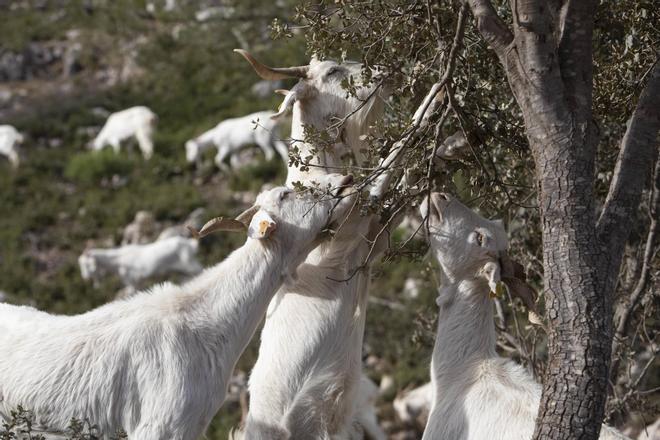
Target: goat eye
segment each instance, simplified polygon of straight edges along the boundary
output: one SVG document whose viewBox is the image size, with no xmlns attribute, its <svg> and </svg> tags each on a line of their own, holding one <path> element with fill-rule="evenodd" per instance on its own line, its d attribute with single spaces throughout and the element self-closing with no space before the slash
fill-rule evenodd
<svg viewBox="0 0 660 440">
<path fill-rule="evenodd" d="M 288 190 L 286 191 L 282 191 L 280 194 L 280 200 L 284 200 L 287 196 L 293 192 L 294 191 Z"/>
<path fill-rule="evenodd" d="M 476 241 L 479 246 L 483 246 L 485 240 L 483 234 L 477 231 L 475 231 L 475 237 Z"/>
<path fill-rule="evenodd" d="M 326 77 L 329 77 L 336 74 L 341 72 L 341 68 L 337 67 L 333 67 L 329 69 L 326 74 Z"/>
</svg>

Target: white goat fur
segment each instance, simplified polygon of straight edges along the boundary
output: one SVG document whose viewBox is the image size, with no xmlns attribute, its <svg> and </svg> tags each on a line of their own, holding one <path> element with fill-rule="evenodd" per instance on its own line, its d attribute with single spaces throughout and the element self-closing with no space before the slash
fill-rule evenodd
<svg viewBox="0 0 660 440">
<path fill-rule="evenodd" d="M 225 159 L 245 146 L 256 144 L 263 152 L 267 160 L 272 160 L 275 148 L 284 161 L 288 163 L 288 153 L 286 144 L 280 138 L 278 127 L 278 122 L 270 117 L 274 114 L 268 110 L 254 113 L 241 117 L 228 119 L 221 122 L 213 128 L 185 143 L 187 161 L 191 163 L 197 161 L 203 152 L 213 147 L 217 148 L 215 163 L 220 169 L 227 169 Z"/>
<path fill-rule="evenodd" d="M 145 106 L 136 106 L 117 112 L 111 114 L 103 127 L 92 143 L 92 148 L 96 151 L 103 149 L 108 145 L 112 146 L 113 150 L 118 153 L 120 149 L 122 141 L 132 137 L 136 139 L 140 149 L 145 159 L 150 159 L 153 154 L 153 135 L 158 119 L 155 113 Z"/>
<path fill-rule="evenodd" d="M 258 359 L 249 377 L 250 407 L 244 433 L 246 439 L 337 439 L 362 438 L 362 432 L 355 425 L 356 420 L 375 439 L 384 439 L 385 435 L 376 423 L 367 421 L 370 408 L 356 403 L 361 374 L 361 356 L 370 272 L 368 267 L 357 273 L 352 273 L 366 258 L 370 245 L 365 238 L 373 239 L 381 227 L 374 217 L 361 217 L 357 212 L 352 214 L 332 241 L 315 249 L 298 269 L 298 280 L 283 286 L 271 303 L 262 333 Z M 382 100 L 376 95 L 363 106 L 359 99 L 348 97 L 340 82 L 350 74 L 359 81 L 362 66 L 356 63 L 340 64 L 329 61 L 320 62 L 312 60 L 307 78 L 300 80 L 287 94 L 277 115 L 283 114 L 289 106 L 293 106 L 292 131 L 293 145 L 300 149 L 300 156 L 314 155 L 310 171 L 302 171 L 294 166 L 288 168 L 287 186 L 297 181 L 309 183 L 323 176 L 329 168 L 341 165 L 340 149 L 347 145 L 360 158 L 361 134 L 365 134 L 382 109 Z M 318 130 L 325 130 L 332 121 L 346 116 L 361 106 L 359 110 L 348 118 L 341 134 L 336 135 L 338 143 L 334 148 L 314 152 L 314 145 L 304 141 L 303 125 L 313 126 Z M 383 234 L 372 259 L 380 255 L 387 243 Z M 361 88 L 358 95 L 365 100 L 373 89 Z"/>
<path fill-rule="evenodd" d="M 260 211 L 275 220 L 277 228 L 268 237 L 258 240 L 250 239 L 222 262 L 182 286 L 166 284 L 124 300 L 113 302 L 84 314 L 75 316 L 55 316 L 31 308 L 0 304 L 0 412 L 0 416 L 8 417 L 10 410 L 20 404 L 34 411 L 38 424 L 53 431 L 61 431 L 67 427 L 72 417 L 89 419 L 108 434 L 122 427 L 131 439 L 150 440 L 195 440 L 200 436 L 224 401 L 227 385 L 236 362 L 262 319 L 270 300 L 289 272 L 294 270 L 316 244 L 320 233 L 328 224 L 341 219 L 352 202 L 349 198 L 335 206 L 336 201 L 329 199 L 317 202 L 308 195 L 294 195 L 290 190 L 280 187 L 261 194 L 257 199 Z M 345 178 L 333 182 L 343 183 Z"/>
<path fill-rule="evenodd" d="M 374 85 L 362 86 L 362 64 L 353 62 L 339 63 L 332 61 L 318 61 L 313 58 L 309 65 L 309 71 L 306 79 L 301 79 L 287 94 L 280 108 L 279 115 L 289 107 L 293 106 L 291 133 L 291 148 L 297 147 L 301 159 L 305 160 L 309 156 L 313 156 L 308 171 L 303 171 L 296 167 L 290 167 L 288 171 L 287 185 L 297 181 L 304 181 L 318 173 L 322 174 L 343 165 L 342 156 L 347 150 L 353 154 L 357 163 L 361 165 L 364 160 L 363 150 L 367 145 L 362 135 L 366 135 L 382 114 L 384 105 L 383 97 L 384 91 L 380 89 L 376 90 Z M 334 138 L 336 144 L 328 149 L 319 148 L 306 141 L 305 129 L 306 125 L 322 132 L 327 131 L 332 126 L 329 134 Z M 356 96 L 347 96 L 347 91 L 342 87 L 341 81 L 349 77 L 353 78 L 357 91 Z M 346 121 L 335 129 L 334 127 L 341 119 Z"/>
<path fill-rule="evenodd" d="M 85 250 L 79 258 L 79 266 L 83 279 L 98 281 L 104 276 L 117 273 L 124 285 L 135 287 L 142 281 L 153 276 L 176 272 L 188 275 L 195 275 L 202 271 L 202 267 L 196 257 L 198 250 L 198 240 L 181 237 L 172 237 L 145 244 L 137 244 L 105 249 L 98 248 Z"/>
<path fill-rule="evenodd" d="M 19 147 L 24 141 L 24 136 L 12 126 L 8 125 L 0 125 L 0 155 L 6 156 L 14 168 L 18 167 L 20 162 L 19 153 Z"/>
<path fill-rule="evenodd" d="M 487 221 L 450 196 L 435 193 L 431 197 L 430 210 L 426 198 L 420 208 L 423 217 L 429 216 L 429 233 L 431 248 L 442 269 L 444 279 L 437 301 L 439 306 L 438 327 L 431 365 L 431 378 L 433 385 L 433 402 L 423 440 L 451 439 L 456 440 L 528 440 L 532 438 L 541 395 L 541 387 L 523 367 L 497 354 L 492 301 L 489 297 L 490 285 L 499 281 L 500 266 L 496 255 L 508 248 L 507 237 L 500 221 Z M 626 439 L 623 435 L 609 427 L 603 426 L 600 439 Z"/>
<path fill-rule="evenodd" d="M 270 304 L 262 333 L 258 359 L 250 375 L 249 386 L 251 401 L 245 430 L 247 439 L 289 439 L 361 438 L 360 434 L 352 431 L 360 408 L 354 403 L 358 399 L 361 374 L 361 359 L 370 273 L 368 268 L 354 275 L 355 266 L 364 260 L 369 250 L 369 245 L 363 237 L 368 237 L 372 224 L 354 212 L 335 236 L 334 240 L 315 249 L 298 269 L 296 282 L 282 287 Z M 385 438 L 383 434 L 374 438 Z"/>
</svg>

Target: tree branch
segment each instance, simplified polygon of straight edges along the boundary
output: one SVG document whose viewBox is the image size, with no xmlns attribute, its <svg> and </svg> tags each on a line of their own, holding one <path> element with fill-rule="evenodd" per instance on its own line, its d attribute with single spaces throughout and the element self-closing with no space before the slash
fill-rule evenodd
<svg viewBox="0 0 660 440">
<path fill-rule="evenodd" d="M 558 51 L 562 79 L 567 92 L 565 95 L 572 111 L 577 111 L 582 114 L 591 115 L 593 82 L 593 63 L 584 61 L 593 59 L 593 49 L 592 38 L 596 6 L 596 2 L 592 0 L 567 0 L 561 9 L 558 19 L 559 41 Z"/>
<path fill-rule="evenodd" d="M 476 22 L 478 31 L 489 45 L 503 62 L 503 65 L 506 54 L 506 50 L 513 40 L 513 34 L 500 19 L 489 0 L 465 0 L 471 10 Z"/>
<path fill-rule="evenodd" d="M 535 90 L 549 102 L 564 94 L 560 65 L 560 61 L 557 56 L 556 25 L 552 20 L 553 6 L 545 0 L 510 0 L 512 13 L 515 44 L 518 61 L 515 57 L 507 62 L 519 62 L 518 69 L 524 81 L 532 85 Z M 591 34 L 585 36 L 580 32 L 572 36 L 578 41 L 582 38 L 591 38 Z M 513 87 L 518 85 L 512 82 Z"/>
<path fill-rule="evenodd" d="M 597 231 L 603 245 L 616 255 L 618 254 L 615 249 L 621 247 L 625 244 L 630 226 L 628 220 L 638 205 L 642 191 L 657 156 L 657 141 L 660 128 L 660 63 L 656 61 L 648 82 L 641 94 L 636 108 L 628 122 L 628 127 L 621 143 L 621 148 L 608 194 L 600 217 L 597 224 Z"/>
<path fill-rule="evenodd" d="M 376 178 L 370 190 L 370 197 L 373 199 L 381 199 L 388 187 L 391 181 L 392 175 L 391 169 L 397 165 L 401 159 L 403 151 L 419 130 L 425 128 L 428 124 L 430 116 L 435 113 L 444 96 L 442 92 L 445 86 L 450 83 L 455 68 L 458 52 L 461 48 L 464 36 L 465 24 L 467 16 L 467 5 L 463 4 L 460 9 L 454 38 L 444 73 L 441 79 L 433 85 L 424 99 L 414 114 L 412 121 L 412 125 L 403 138 L 396 143 L 386 158 L 381 161 L 378 168 L 381 174 Z"/>
<path fill-rule="evenodd" d="M 617 325 L 612 347 L 612 362 L 610 370 L 610 378 L 612 383 L 616 383 L 616 377 L 621 360 L 620 348 L 626 339 L 632 317 L 646 290 L 650 277 L 651 267 L 655 252 L 655 242 L 658 226 L 658 211 L 660 211 L 660 160 L 656 159 L 654 174 L 654 182 L 649 203 L 649 213 L 651 221 L 647 237 L 643 259 L 642 268 L 638 281 L 629 299 L 629 303 L 622 314 Z"/>
</svg>

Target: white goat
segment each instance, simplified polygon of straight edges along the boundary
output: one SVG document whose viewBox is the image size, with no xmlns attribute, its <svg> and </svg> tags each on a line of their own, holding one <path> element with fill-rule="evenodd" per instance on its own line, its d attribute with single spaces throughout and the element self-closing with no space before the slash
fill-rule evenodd
<svg viewBox="0 0 660 440">
<path fill-rule="evenodd" d="M 394 409 L 399 419 L 403 422 L 412 425 L 421 422 L 423 427 L 426 423 L 430 411 L 433 395 L 433 384 L 430 382 L 425 384 L 404 393 L 394 399 L 393 404 Z"/>
<path fill-rule="evenodd" d="M 644 428 L 637 438 L 637 440 L 660 440 L 660 418 L 658 418 L 653 424 L 648 426 Z"/>
<path fill-rule="evenodd" d="M 289 167 L 286 185 L 290 185 L 294 182 L 309 180 L 313 175 L 326 173 L 330 170 L 343 166 L 342 155 L 347 148 L 354 156 L 359 165 L 365 160 L 363 150 L 366 145 L 365 135 L 382 114 L 384 104 L 383 97 L 385 91 L 374 84 L 367 85 L 362 78 L 362 64 L 353 62 L 341 63 L 312 59 L 309 65 L 284 68 L 272 68 L 262 64 L 244 50 L 234 49 L 239 53 L 252 65 L 258 75 L 267 80 L 279 80 L 289 78 L 300 78 L 299 82 L 289 91 L 279 91 L 285 93 L 285 97 L 273 119 L 284 115 L 292 106 L 291 149 L 297 148 L 301 159 L 305 162 L 311 155 L 308 170 L 297 167 Z M 329 131 L 335 144 L 328 148 L 308 142 L 305 133 L 306 126 L 322 132 Z M 347 92 L 342 86 L 342 80 L 352 79 L 356 87 L 356 95 L 347 96 Z"/>
<path fill-rule="evenodd" d="M 12 126 L 8 125 L 0 125 L 0 155 L 3 155 L 7 157 L 14 168 L 18 167 L 20 162 L 19 151 L 19 147 L 24 141 L 24 136 Z"/>
<path fill-rule="evenodd" d="M 497 354 L 493 307 L 489 292 L 499 293 L 506 287 L 512 295 L 520 297 L 528 307 L 534 307 L 534 291 L 525 283 L 523 268 L 507 256 L 507 236 L 500 221 L 488 221 L 446 194 L 434 193 L 420 207 L 421 215 L 428 220 L 431 249 L 441 267 L 444 277 L 437 301 L 439 306 L 438 327 L 431 367 L 431 377 L 433 385 L 433 403 L 423 439 L 428 440 L 446 439 L 459 440 L 527 440 L 532 438 L 541 395 L 541 388 L 523 367 Z M 626 439 L 623 435 L 609 427 L 603 426 L 600 439 Z"/>
<path fill-rule="evenodd" d="M 357 419 L 362 348 L 369 284 L 369 269 L 354 274 L 357 265 L 365 259 L 369 251 L 369 244 L 363 237 L 374 239 L 369 234 L 372 225 L 368 223 L 356 212 L 351 215 L 332 240 L 315 249 L 297 271 L 298 279 L 293 283 L 283 286 L 270 304 L 262 333 L 258 359 L 250 375 L 249 386 L 251 400 L 245 431 L 246 439 L 288 439 L 361 438 L 359 432 L 353 432 L 353 424 Z M 385 439 L 382 431 L 374 439 Z"/>
<path fill-rule="evenodd" d="M 20 404 L 33 411 L 40 428 L 56 432 L 66 429 L 72 417 L 89 419 L 107 434 L 123 428 L 132 440 L 195 440 L 202 434 L 225 399 L 227 386 L 236 362 L 248 343 L 262 318 L 272 296 L 316 244 L 324 229 L 341 220 L 354 201 L 348 196 L 339 202 L 331 196 L 320 201 L 308 194 L 297 194 L 286 188 L 280 187 L 260 194 L 254 207 L 235 219 L 210 222 L 201 232 L 223 229 L 243 230 L 247 227 L 249 239 L 225 260 L 182 286 L 165 284 L 127 299 L 113 302 L 84 314 L 75 316 L 56 316 L 27 307 L 0 305 L 0 414 L 6 418 L 11 410 Z M 334 175 L 328 180 L 334 189 L 349 183 L 347 177 Z"/>
<path fill-rule="evenodd" d="M 150 242 L 153 237 L 155 226 L 156 228 L 156 223 L 154 215 L 149 211 L 140 210 L 136 213 L 134 220 L 125 227 L 122 236 L 121 246 L 124 246 L 134 244 L 145 244 Z"/>
<path fill-rule="evenodd" d="M 275 148 L 284 161 L 288 162 L 288 153 L 286 144 L 280 139 L 277 121 L 270 117 L 274 114 L 268 110 L 254 113 L 241 117 L 228 119 L 221 122 L 213 128 L 186 142 L 185 147 L 187 161 L 191 163 L 198 161 L 203 152 L 213 147 L 217 148 L 215 163 L 221 170 L 227 170 L 229 166 L 225 165 L 225 159 L 245 146 L 256 144 L 263 152 L 267 160 L 272 160 Z"/>
<path fill-rule="evenodd" d="M 142 281 L 150 277 L 173 272 L 177 272 L 192 276 L 201 272 L 202 267 L 196 257 L 198 250 L 198 240 L 181 237 L 172 237 L 142 245 L 128 245 L 115 248 L 103 249 L 99 248 L 85 250 L 78 260 L 82 278 L 86 280 L 92 279 L 96 284 L 102 277 L 117 273 L 125 286 L 136 287 Z"/>
<path fill-rule="evenodd" d="M 271 303 L 262 334 L 259 356 L 250 377 L 250 407 L 244 435 L 248 439 L 286 439 L 361 438 L 362 434 L 355 424 L 360 424 L 359 391 L 361 372 L 361 358 L 371 261 L 380 255 L 387 243 L 387 234 L 382 234 L 367 266 L 355 274 L 356 267 L 368 257 L 370 245 L 381 228 L 375 217 L 361 217 L 357 212 L 352 214 L 336 235 L 333 241 L 322 245 L 312 252 L 298 271 L 298 280 L 283 287 Z M 275 117 L 281 116 L 293 105 L 292 146 L 298 149 L 302 159 L 312 155 L 309 171 L 293 166 L 288 169 L 287 186 L 299 181 L 306 184 L 321 178 L 331 168 L 342 164 L 340 148 L 349 147 L 360 161 L 361 135 L 365 134 L 382 109 L 382 101 L 373 88 L 359 88 L 359 98 L 348 97 L 341 85 L 342 80 L 352 76 L 360 83 L 361 65 L 356 63 L 340 64 L 333 62 L 312 60 L 309 66 L 279 69 L 264 66 L 244 51 L 239 51 L 252 65 L 261 77 L 268 80 L 277 80 L 292 76 L 301 77 L 300 81 L 288 92 Z M 311 126 L 318 130 L 326 130 L 330 123 L 341 117 L 347 120 L 336 131 L 337 144 L 322 150 L 304 139 L 304 126 Z M 362 426 L 373 439 L 384 439 L 385 435 L 374 422 Z"/>
<path fill-rule="evenodd" d="M 134 137 L 137 141 L 140 149 L 145 159 L 150 159 L 153 154 L 153 136 L 158 118 L 150 109 L 144 106 L 136 106 L 111 114 L 103 127 L 92 143 L 93 150 L 98 151 L 110 144 L 114 151 L 118 153 L 120 149 L 122 141 Z"/>
</svg>

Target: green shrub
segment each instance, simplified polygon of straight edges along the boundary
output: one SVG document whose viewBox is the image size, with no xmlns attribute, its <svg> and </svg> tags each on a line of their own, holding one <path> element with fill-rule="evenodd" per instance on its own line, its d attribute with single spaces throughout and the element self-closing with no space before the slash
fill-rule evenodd
<svg viewBox="0 0 660 440">
<path fill-rule="evenodd" d="M 114 175 L 125 175 L 129 173 L 132 167 L 132 161 L 128 158 L 119 154 L 115 154 L 111 149 L 106 149 L 98 152 L 87 152 L 73 156 L 70 161 L 65 170 L 65 176 L 69 179 L 81 183 L 90 184 L 97 183 L 104 178 L 110 178 Z"/>
<path fill-rule="evenodd" d="M 3 422 L 0 431 L 0 440 L 43 440 L 47 439 L 43 435 L 35 433 L 33 429 L 34 415 L 32 411 L 24 409 L 20 404 L 17 409 L 10 412 L 11 418 L 8 422 Z M 70 422 L 65 434 L 67 440 L 100 440 L 106 437 L 99 430 L 97 426 L 93 425 L 87 420 L 83 421 L 74 418 Z M 106 438 L 110 440 L 116 440 L 127 439 L 127 435 L 121 430 Z"/>
<path fill-rule="evenodd" d="M 259 161 L 254 164 L 248 165 L 233 173 L 230 177 L 229 185 L 232 190 L 239 191 L 259 191 L 264 182 L 269 182 L 278 185 L 283 184 L 286 177 L 286 169 L 283 162 L 277 157 L 272 160 L 268 161 L 263 160 Z"/>
</svg>

